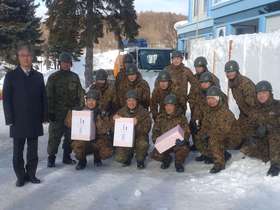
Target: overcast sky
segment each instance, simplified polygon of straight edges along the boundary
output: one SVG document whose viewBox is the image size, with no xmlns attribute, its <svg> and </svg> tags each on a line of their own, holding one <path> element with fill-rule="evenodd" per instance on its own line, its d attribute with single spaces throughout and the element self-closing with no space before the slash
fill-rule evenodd
<svg viewBox="0 0 280 210">
<path fill-rule="evenodd" d="M 135 0 L 135 7 L 137 11 L 137 12 L 144 11 L 158 11 L 171 12 L 187 15 L 187 1 L 189 0 Z M 40 7 L 38 9 L 36 14 L 41 17 L 46 13 L 46 9 L 44 3 L 43 4 L 41 0 L 35 0 L 36 3 L 40 3 Z"/>
</svg>

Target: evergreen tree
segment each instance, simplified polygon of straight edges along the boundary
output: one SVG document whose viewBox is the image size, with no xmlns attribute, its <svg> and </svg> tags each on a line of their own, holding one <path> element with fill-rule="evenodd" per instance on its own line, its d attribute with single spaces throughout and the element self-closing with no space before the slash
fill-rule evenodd
<svg viewBox="0 0 280 210">
<path fill-rule="evenodd" d="M 16 54 L 16 50 L 19 43 L 29 44 L 34 46 L 36 56 L 41 54 L 40 45 L 42 42 L 40 39 L 41 35 L 40 28 L 40 18 L 35 17 L 35 9 L 39 6 L 34 4 L 34 0 L 1 0 L 0 3 L 0 58 L 8 63 L 13 64 L 17 64 Z"/>
<path fill-rule="evenodd" d="M 79 41 L 80 39 L 80 27 L 81 15 L 77 11 L 77 5 L 78 5 L 76 0 L 47 0 L 46 5 L 48 8 L 48 14 L 47 12 L 48 17 L 46 21 L 46 25 L 49 31 L 48 48 L 48 53 L 51 59 L 56 63 L 60 53 L 63 52 L 68 52 L 72 54 L 74 60 L 78 60 L 82 53 L 82 47 Z"/>
</svg>

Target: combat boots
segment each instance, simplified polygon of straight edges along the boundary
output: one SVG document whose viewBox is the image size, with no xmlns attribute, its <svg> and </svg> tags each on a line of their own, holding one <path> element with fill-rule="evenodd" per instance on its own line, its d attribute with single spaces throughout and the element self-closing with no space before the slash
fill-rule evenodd
<svg viewBox="0 0 280 210">
<path fill-rule="evenodd" d="M 83 160 L 79 160 L 77 165 L 76 166 L 76 170 L 81 170 L 85 169 L 87 162 L 87 160 L 85 159 Z"/>
<path fill-rule="evenodd" d="M 50 155 L 48 158 L 48 160 L 47 167 L 51 168 L 55 167 L 55 162 L 56 156 L 54 155 Z"/>
</svg>

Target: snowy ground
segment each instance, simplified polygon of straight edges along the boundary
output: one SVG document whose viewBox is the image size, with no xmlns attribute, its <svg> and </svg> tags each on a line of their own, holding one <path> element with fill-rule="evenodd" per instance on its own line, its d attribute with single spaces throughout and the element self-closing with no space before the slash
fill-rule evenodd
<svg viewBox="0 0 280 210">
<path fill-rule="evenodd" d="M 166 171 L 161 170 L 159 162 L 148 160 L 146 170 L 138 171 L 134 162 L 131 167 L 123 168 L 112 160 L 105 161 L 103 168 L 93 168 L 92 157 L 88 158 L 88 166 L 85 170 L 80 172 L 76 171 L 74 166 L 66 166 L 61 164 L 61 152 L 58 156 L 57 168 L 51 169 L 46 168 L 47 160 L 46 148 L 47 144 L 47 135 L 39 139 L 39 159 L 38 176 L 43 182 L 39 185 L 28 184 L 22 188 L 15 188 L 15 178 L 11 163 L 12 157 L 12 142 L 8 135 L 8 129 L 4 124 L 2 106 L 0 106 L 0 121 L 1 125 L 0 134 L 1 141 L 0 146 L 0 210 L 42 210 L 46 209 L 51 210 L 57 209 L 61 210 L 75 209 L 88 210 L 92 209 L 147 210 L 169 210 L 173 209 L 202 210 L 280 210 L 279 200 L 280 196 L 280 177 L 275 178 L 265 177 L 269 166 L 258 161 L 247 158 L 243 159 L 240 153 L 234 152 L 233 158 L 228 164 L 226 170 L 216 175 L 211 175 L 207 172 L 212 166 L 198 163 L 193 160 L 197 154 L 191 153 L 185 164 L 186 173 L 180 174 L 176 173 L 173 165 Z"/>
</svg>

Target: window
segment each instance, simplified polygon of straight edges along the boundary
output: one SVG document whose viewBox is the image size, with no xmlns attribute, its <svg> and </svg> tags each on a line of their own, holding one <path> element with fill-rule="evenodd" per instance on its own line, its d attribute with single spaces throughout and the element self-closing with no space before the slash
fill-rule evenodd
<svg viewBox="0 0 280 210">
<path fill-rule="evenodd" d="M 195 20 L 200 20 L 206 17 L 207 17 L 208 5 L 208 0 L 193 0 L 193 16 Z"/>
</svg>

